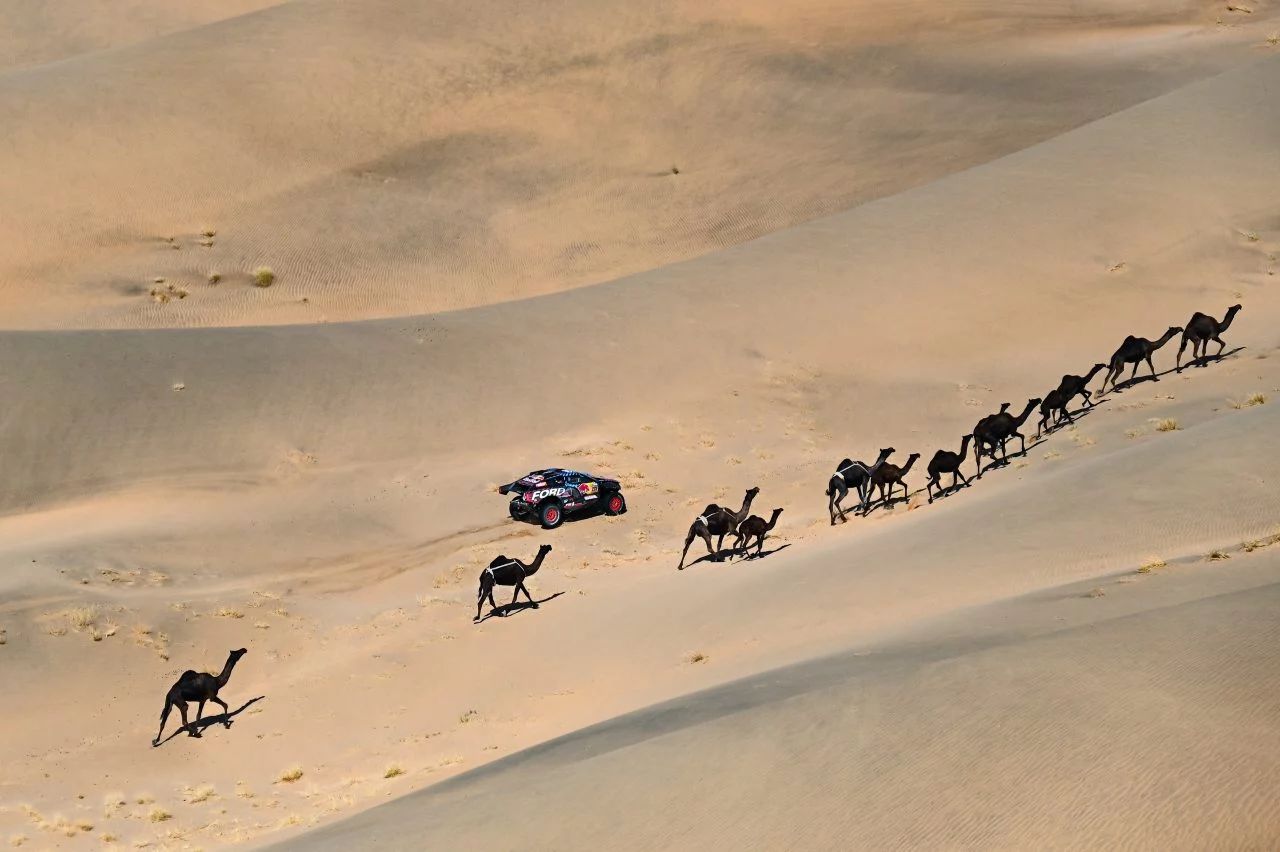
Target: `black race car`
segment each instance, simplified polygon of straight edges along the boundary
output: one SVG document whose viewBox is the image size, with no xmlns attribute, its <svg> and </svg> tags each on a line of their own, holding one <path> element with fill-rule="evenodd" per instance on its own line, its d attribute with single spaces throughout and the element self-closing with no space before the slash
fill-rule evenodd
<svg viewBox="0 0 1280 852">
<path fill-rule="evenodd" d="M 581 514 L 601 512 L 610 515 L 618 515 L 626 512 L 626 503 L 618 481 L 568 469 L 550 468 L 531 472 L 518 480 L 499 487 L 499 494 L 513 494 L 509 507 L 511 518 L 518 520 L 539 522 L 544 529 L 554 529 L 562 524 L 567 514 Z"/>
</svg>

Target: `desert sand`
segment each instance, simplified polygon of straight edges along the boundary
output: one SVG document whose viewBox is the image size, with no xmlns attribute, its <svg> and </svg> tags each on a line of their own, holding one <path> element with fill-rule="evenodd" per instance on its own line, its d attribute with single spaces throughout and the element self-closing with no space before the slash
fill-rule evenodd
<svg viewBox="0 0 1280 852">
<path fill-rule="evenodd" d="M 310 2 L 102 6 L 67 2 L 25 6 L 0 25 L 0 101 L 6 108 L 0 202 L 0 565 L 0 840 L 34 849 L 1270 848 L 1280 841 L 1277 629 L 1280 328 L 1279 13 L 1202 3 L 872 4 L 442 4 Z M 1111 354 L 1127 333 L 1148 337 L 1239 303 L 1222 359 L 1173 373 L 1178 338 L 1153 356 L 1159 375 L 1107 394 L 1075 423 L 1036 441 L 1032 414 L 1025 456 L 928 505 L 923 465 L 1006 401 L 1014 410 Z M 509 520 L 497 484 L 553 464 L 619 477 L 631 510 L 546 530 Z M 709 501 L 735 506 L 756 485 L 755 514 L 785 509 L 761 559 L 677 563 L 688 525 Z M 870 459 L 890 445 L 899 464 L 916 452 L 910 500 L 831 527 L 823 489 L 839 458 Z M 222 692 L 235 722 L 151 744 L 167 689 L 185 668 L 217 671 L 234 648 L 248 649 Z M 528 586 L 541 606 L 473 624 L 477 574 L 499 552 L 528 560 L 544 542 L 555 548 Z"/>
</svg>

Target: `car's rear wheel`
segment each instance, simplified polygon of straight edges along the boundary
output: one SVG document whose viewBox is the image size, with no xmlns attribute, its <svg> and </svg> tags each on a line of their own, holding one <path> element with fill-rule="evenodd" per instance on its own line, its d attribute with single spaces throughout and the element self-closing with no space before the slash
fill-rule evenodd
<svg viewBox="0 0 1280 852">
<path fill-rule="evenodd" d="M 509 504 L 509 512 L 512 519 L 516 520 L 520 520 L 521 516 L 517 509 L 517 505 L 514 501 Z"/>
<path fill-rule="evenodd" d="M 542 527 L 546 529 L 553 529 L 561 525 L 564 520 L 564 513 L 562 505 L 556 501 L 548 501 L 541 506 L 539 510 L 539 517 Z"/>
<path fill-rule="evenodd" d="M 617 493 L 608 496 L 605 501 L 604 506 L 605 513 L 612 516 L 619 515 L 626 511 L 626 504 L 624 499 L 621 494 Z"/>
</svg>

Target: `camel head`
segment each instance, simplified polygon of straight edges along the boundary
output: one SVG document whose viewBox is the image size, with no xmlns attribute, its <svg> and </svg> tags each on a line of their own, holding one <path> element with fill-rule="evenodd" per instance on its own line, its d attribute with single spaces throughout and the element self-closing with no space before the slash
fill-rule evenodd
<svg viewBox="0 0 1280 852">
<path fill-rule="evenodd" d="M 247 654 L 247 649 L 243 648 L 239 649 L 233 650 L 230 653 L 230 657 L 238 661 L 241 657 Z"/>
<path fill-rule="evenodd" d="M 882 461 L 886 459 L 896 451 L 896 449 L 892 447 L 887 447 L 880 450 L 879 460 Z"/>
<path fill-rule="evenodd" d="M 548 544 L 544 544 L 539 547 L 539 554 L 544 554 L 549 553 L 553 549 L 552 545 Z"/>
<path fill-rule="evenodd" d="M 749 499 L 755 499 L 753 498 L 759 494 L 760 488 L 758 487 L 752 487 L 746 491 L 745 496 Z"/>
</svg>

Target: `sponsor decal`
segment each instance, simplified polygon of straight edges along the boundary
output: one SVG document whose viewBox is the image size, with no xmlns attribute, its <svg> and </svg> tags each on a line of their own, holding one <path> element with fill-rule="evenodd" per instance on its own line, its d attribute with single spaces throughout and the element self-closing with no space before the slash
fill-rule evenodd
<svg viewBox="0 0 1280 852">
<path fill-rule="evenodd" d="M 561 487 L 553 487 L 534 490 L 529 491 L 525 493 L 523 498 L 526 502 L 535 503 L 547 497 L 552 496 L 563 497 L 568 494 L 568 489 Z"/>
<path fill-rule="evenodd" d="M 589 482 L 578 485 L 578 490 L 584 495 L 589 495 L 596 494 L 599 490 L 597 482 Z"/>
</svg>

